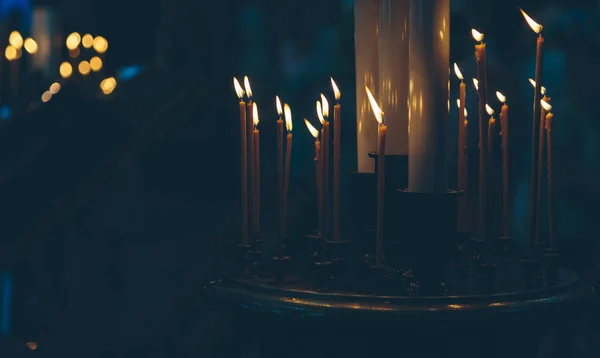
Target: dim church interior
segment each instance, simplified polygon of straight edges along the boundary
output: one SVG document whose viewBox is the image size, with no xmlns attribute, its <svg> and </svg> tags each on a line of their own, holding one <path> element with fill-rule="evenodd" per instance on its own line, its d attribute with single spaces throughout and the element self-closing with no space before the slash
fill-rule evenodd
<svg viewBox="0 0 600 358">
<path fill-rule="evenodd" d="M 93 1 L 66 0 L 33 2 L 32 6 L 55 6 L 61 9 L 66 31 L 102 32 L 111 43 L 106 65 L 116 73 L 122 66 L 143 63 L 150 69 L 121 85 L 110 99 L 79 93 L 78 87 L 68 89 L 20 123 L 0 122 L 0 189 L 1 197 L 0 246 L 0 352 L 14 352 L 14 357 L 30 353 L 71 355 L 147 357 L 221 356 L 238 333 L 232 328 L 233 314 L 200 299 L 201 283 L 209 279 L 224 244 L 216 239 L 235 235 L 236 190 L 236 166 L 223 159 L 236 157 L 235 146 L 221 146 L 222 141 L 235 139 L 235 130 L 222 124 L 225 118 L 235 118 L 230 76 L 245 71 L 267 78 L 272 69 L 283 75 L 264 85 L 269 94 L 279 87 L 290 93 L 307 92 L 306 104 L 332 71 L 346 88 L 353 87 L 353 62 L 340 60 L 352 56 L 353 37 L 340 35 L 352 31 L 351 1 L 332 1 L 328 11 L 338 15 L 311 14 L 324 2 L 306 0 L 301 7 L 294 1 L 215 1 L 207 8 L 186 0 L 145 2 Z M 596 122 L 582 120 L 575 139 L 585 143 L 581 161 L 572 163 L 567 203 L 576 210 L 580 237 L 599 230 L 590 209 L 600 198 L 600 188 L 593 177 L 600 172 L 597 143 L 600 130 Z M 578 342 L 571 357 L 594 357 L 600 352 L 600 314 L 596 310 L 573 327 Z M 583 24 L 583 16 L 592 30 L 600 25 L 600 6 L 589 5 L 589 13 L 556 0 L 545 15 L 570 24 Z M 453 1 L 453 16 L 473 24 L 475 14 L 491 26 L 502 22 L 492 16 L 502 2 L 462 1 Z M 597 242 L 583 241 L 588 255 L 573 257 L 586 273 L 599 275 Z M 595 118 L 578 104 L 594 102 L 592 93 L 570 82 L 563 87 L 577 94 L 568 106 L 585 118 Z M 592 65 L 600 59 L 600 45 L 592 35 L 578 44 L 591 50 L 574 60 Z M 556 49 L 557 66 L 582 76 L 560 49 L 573 46 L 569 32 Z M 23 148 L 35 148 L 42 140 L 47 157 L 23 156 Z M 338 39 L 338 48 L 324 56 L 322 38 Z M 458 44 L 452 50 L 470 57 L 471 50 Z M 293 196 L 298 204 L 307 190 L 301 186 Z M 544 10 L 543 1 L 521 1 L 528 4 Z M 34 131 L 29 123 L 39 123 L 44 132 Z M 497 53 L 496 61 L 515 62 Z M 266 42 L 259 38 L 267 33 L 276 33 Z M 302 174 L 293 174 L 292 180 L 303 182 Z M 314 20 L 310 30 L 297 30 Z M 16 157 L 21 166 L 10 172 Z M 55 128 L 48 124 L 49 117 L 57 122 Z M 65 125 L 73 136 L 61 133 Z M 0 1 L 3 10 L 6 4 L 22 2 Z M 76 126 L 83 117 L 89 124 Z M 500 44 L 510 50 L 511 43 Z"/>
</svg>

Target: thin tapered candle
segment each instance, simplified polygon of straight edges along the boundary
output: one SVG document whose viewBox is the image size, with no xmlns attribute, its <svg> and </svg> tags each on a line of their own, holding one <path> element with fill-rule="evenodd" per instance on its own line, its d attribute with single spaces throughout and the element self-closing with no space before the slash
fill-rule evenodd
<svg viewBox="0 0 600 358">
<path fill-rule="evenodd" d="M 553 199 L 552 180 L 552 125 L 553 117 L 552 108 L 550 104 L 542 100 L 541 105 L 547 112 L 546 116 L 545 121 L 547 140 L 547 155 L 548 201 L 549 229 L 549 247 L 555 250 L 556 246 L 554 224 Z"/>
<path fill-rule="evenodd" d="M 384 115 L 369 89 L 365 87 L 375 118 L 379 125 L 378 135 L 377 174 L 377 219 L 376 236 L 376 267 L 382 267 L 383 263 L 384 224 L 385 194 L 385 153 L 387 126 L 384 123 Z"/>
<path fill-rule="evenodd" d="M 341 149 L 341 105 L 339 102 L 341 95 L 341 93 L 332 77 L 331 82 L 335 98 L 337 103 L 334 107 L 334 140 L 333 163 L 333 227 L 334 241 L 340 241 L 340 183 L 340 171 Z"/>
<path fill-rule="evenodd" d="M 279 213 L 279 233 L 280 241 L 278 247 L 279 256 L 283 258 L 283 228 L 284 230 L 283 223 L 283 121 L 282 117 L 283 112 L 281 104 L 279 97 L 276 97 L 276 104 L 277 110 L 279 117 L 276 123 L 277 127 L 277 132 L 276 136 L 277 140 L 277 171 L 278 191 Z"/>
<path fill-rule="evenodd" d="M 246 129 L 246 105 L 243 99 L 244 91 L 235 77 L 233 80 L 235 90 L 240 100 L 239 104 L 240 110 L 240 174 L 242 205 L 241 204 L 242 224 L 242 245 L 249 245 L 248 220 L 248 202 L 247 173 L 247 164 Z"/>
<path fill-rule="evenodd" d="M 541 109 L 540 101 L 542 93 L 543 55 L 543 49 L 544 39 L 541 34 L 543 27 L 532 19 L 520 8 L 521 13 L 532 30 L 539 35 L 536 44 L 536 56 L 535 85 L 533 110 L 532 131 L 532 156 L 531 165 L 530 188 L 530 246 L 532 250 L 536 239 L 537 210 L 537 184 L 538 168 L 537 164 L 538 158 L 539 133 Z"/>
<path fill-rule="evenodd" d="M 254 126 L 253 113 L 254 115 L 252 96 L 252 91 L 248 77 L 244 76 L 244 88 L 248 99 L 247 106 L 247 113 L 248 117 L 246 121 L 247 129 L 246 128 L 248 153 L 248 186 L 250 189 L 248 193 L 249 217 L 251 224 L 251 230 L 253 234 L 256 232 L 256 222 L 255 190 L 255 162 L 254 139 L 253 132 Z"/>
<path fill-rule="evenodd" d="M 501 92 L 497 91 L 496 94 L 498 98 L 503 104 L 501 110 L 500 117 L 501 131 L 502 163 L 503 201 L 503 220 L 502 229 L 504 237 L 508 237 L 510 233 L 510 213 L 509 190 L 509 133 L 508 110 L 508 106 L 506 102 L 506 97 Z"/>
<path fill-rule="evenodd" d="M 467 186 L 467 125 L 465 113 L 466 99 L 466 86 L 464 82 L 464 78 L 456 62 L 454 65 L 454 70 L 457 77 L 460 81 L 459 90 L 459 98 L 457 103 L 459 108 L 458 133 L 458 149 L 457 162 L 458 166 L 457 171 L 457 186 L 459 190 L 463 190 L 465 195 L 458 198 L 458 210 L 457 214 L 458 220 L 458 228 L 459 232 L 468 232 L 468 215 L 467 196 L 466 197 Z"/>
<path fill-rule="evenodd" d="M 486 56 L 486 45 L 483 41 L 485 35 L 472 28 L 472 37 L 480 43 L 475 46 L 475 54 L 477 66 L 477 90 L 479 97 L 479 224 L 480 238 L 484 240 L 489 240 L 488 209 L 489 211 L 488 198 L 488 159 L 487 150 L 488 146 L 487 142 L 488 122 L 485 118 L 487 99 L 487 79 Z"/>
<path fill-rule="evenodd" d="M 537 244 L 542 244 L 541 233 L 541 216 L 543 192 L 543 187 L 544 165 L 546 161 L 546 122 L 547 110 L 541 105 L 540 118 L 540 122 L 538 144 L 538 160 L 536 194 L 536 211 L 535 242 Z M 550 105 L 551 99 L 544 94 L 542 100 Z"/>
<path fill-rule="evenodd" d="M 319 133 L 317 129 L 306 119 L 304 119 L 306 126 L 311 134 L 315 139 L 315 156 L 314 160 L 315 164 L 315 168 L 317 196 L 318 216 L 319 234 L 322 230 L 321 224 L 321 210 L 322 212 L 321 203 L 321 188 L 320 180 L 321 182 L 320 169 L 320 159 L 321 145 L 318 137 Z"/>
<path fill-rule="evenodd" d="M 254 228 L 254 232 L 255 240 L 260 238 L 260 176 L 261 172 L 260 163 L 260 138 L 259 131 L 258 127 L 259 121 L 258 111 L 256 103 L 254 103 L 253 110 L 253 122 L 254 126 L 253 135 L 254 148 L 255 166 L 255 186 L 254 193 L 255 202 Z"/>
<path fill-rule="evenodd" d="M 284 187 L 283 208 L 284 212 L 283 221 L 283 231 L 284 235 L 287 235 L 288 210 L 289 187 L 290 175 L 291 156 L 292 144 L 292 118 L 290 106 L 285 103 L 284 108 L 285 123 L 287 132 L 286 141 L 286 155 L 284 177 Z"/>
<path fill-rule="evenodd" d="M 488 159 L 488 178 L 490 187 L 492 187 L 494 175 L 493 167 L 494 169 L 494 150 L 496 127 L 496 120 L 494 116 L 494 110 L 490 106 L 486 104 L 486 111 L 490 117 L 488 121 L 488 147 L 487 151 Z M 491 189 L 488 193 L 488 205 L 492 206 L 492 200 Z M 490 213 L 488 211 L 488 216 Z"/>
<path fill-rule="evenodd" d="M 323 120 L 324 118 L 321 138 L 322 146 L 322 150 L 321 154 L 322 158 L 322 184 L 323 206 L 323 234 L 325 239 L 329 239 L 327 234 L 328 230 L 329 208 L 329 160 L 330 144 L 329 129 L 330 125 L 328 121 L 329 111 L 329 104 L 325 96 L 321 93 L 321 105 Z"/>
</svg>

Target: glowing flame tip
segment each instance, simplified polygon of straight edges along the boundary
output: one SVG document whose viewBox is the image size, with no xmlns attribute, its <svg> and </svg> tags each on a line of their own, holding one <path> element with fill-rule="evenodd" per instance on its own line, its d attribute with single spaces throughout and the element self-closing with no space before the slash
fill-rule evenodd
<svg viewBox="0 0 600 358">
<path fill-rule="evenodd" d="M 252 91 L 249 80 L 247 76 L 244 76 L 244 85 L 245 91 L 249 99 L 253 98 L 252 97 Z"/>
<path fill-rule="evenodd" d="M 288 132 L 292 132 L 292 127 L 293 129 L 292 122 L 292 117 L 291 110 L 288 104 L 284 104 L 284 111 L 286 128 Z"/>
<path fill-rule="evenodd" d="M 239 99 L 242 99 L 245 93 L 245 92 L 242 88 L 237 78 L 233 77 L 233 82 L 236 93 Z"/>
<path fill-rule="evenodd" d="M 540 34 L 543 28 L 543 26 L 537 23 L 526 13 L 520 8 L 519 9 L 520 11 L 523 16 L 530 27 L 536 34 Z"/>
<path fill-rule="evenodd" d="M 256 127 L 259 123 L 259 117 L 258 113 L 257 104 L 255 103 L 253 103 L 253 125 Z"/>
<path fill-rule="evenodd" d="M 371 91 L 365 85 L 366 92 L 368 97 L 375 117 L 378 123 L 381 124 L 383 123 L 383 113 L 376 101 L 371 93 Z"/>
<path fill-rule="evenodd" d="M 332 77 L 330 77 L 331 83 L 333 89 L 334 95 L 336 101 L 339 101 L 341 96 L 341 93 L 334 80 Z"/>
<path fill-rule="evenodd" d="M 487 113 L 491 116 L 493 116 L 494 112 L 493 108 L 487 104 L 486 103 L 486 107 L 485 105 Z"/>
<path fill-rule="evenodd" d="M 474 78 L 473 79 L 473 83 L 476 90 L 478 90 L 478 86 L 479 82 L 478 79 Z"/>
<path fill-rule="evenodd" d="M 319 132 L 318 131 L 305 117 L 304 120 L 304 121 L 309 131 L 314 138 L 317 139 L 318 137 Z"/>
<path fill-rule="evenodd" d="M 478 42 L 482 42 L 484 38 L 484 34 L 482 33 L 481 33 L 475 29 L 472 29 L 471 32 L 474 39 Z"/>
<path fill-rule="evenodd" d="M 505 103 L 506 101 L 506 96 L 503 95 L 500 91 L 496 91 L 496 95 L 500 102 Z"/>
<path fill-rule="evenodd" d="M 329 103 L 326 97 L 322 94 L 321 93 L 322 110 L 323 117 L 326 118 L 329 116 Z"/>
<path fill-rule="evenodd" d="M 282 106 L 280 100 L 278 96 L 276 96 L 276 107 L 278 115 L 280 116 L 284 113 L 283 112 Z"/>
<path fill-rule="evenodd" d="M 454 65 L 454 70 L 455 74 L 460 81 L 463 81 L 464 79 L 464 78 L 457 64 L 455 62 Z"/>
<path fill-rule="evenodd" d="M 323 116 L 321 103 L 322 102 L 318 101 L 316 103 L 316 109 L 318 118 L 321 124 L 323 124 L 325 119 L 324 118 Z"/>
<path fill-rule="evenodd" d="M 552 106 L 549 103 L 542 99 L 541 102 L 542 107 L 548 112 L 550 112 L 552 110 Z"/>
</svg>

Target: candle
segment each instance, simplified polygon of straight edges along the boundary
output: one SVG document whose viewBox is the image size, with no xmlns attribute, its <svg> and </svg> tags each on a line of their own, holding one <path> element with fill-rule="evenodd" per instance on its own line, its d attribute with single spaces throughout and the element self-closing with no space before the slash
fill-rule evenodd
<svg viewBox="0 0 600 358">
<path fill-rule="evenodd" d="M 329 140 L 329 127 L 330 125 L 328 121 L 329 107 L 329 103 L 325 96 L 321 93 L 321 116 L 323 120 L 322 124 L 323 124 L 321 139 L 322 143 L 322 149 L 321 153 L 322 161 L 321 167 L 322 175 L 322 207 L 323 211 L 322 215 L 323 219 L 323 237 L 326 241 L 327 237 L 328 225 L 329 203 L 329 149 L 330 145 Z"/>
<path fill-rule="evenodd" d="M 316 181 L 317 195 L 318 217 L 319 233 L 323 232 L 322 231 L 321 212 L 322 214 L 321 199 L 321 184 L 320 165 L 320 161 L 321 145 L 318 137 L 319 131 L 306 119 L 304 119 L 306 125 L 308 129 L 311 134 L 315 139 L 315 158 L 314 156 Z"/>
<path fill-rule="evenodd" d="M 248 245 L 249 241 L 248 224 L 248 208 L 247 173 L 247 158 L 246 135 L 246 105 L 243 99 L 244 91 L 241 87 L 237 79 L 234 76 L 233 80 L 235 91 L 240 100 L 239 104 L 240 110 L 240 180 L 241 184 L 242 210 L 242 245 Z"/>
<path fill-rule="evenodd" d="M 284 212 L 283 217 L 283 233 L 287 234 L 288 207 L 289 186 L 290 166 L 291 159 L 292 137 L 292 120 L 291 111 L 289 105 L 285 103 L 284 108 L 285 121 L 286 129 L 288 133 L 286 137 L 286 156 L 284 178 L 284 186 L 283 209 Z"/>
<path fill-rule="evenodd" d="M 257 127 L 259 123 L 258 109 L 256 103 L 254 103 L 253 110 L 253 122 L 254 126 L 253 133 L 254 153 L 255 163 L 255 181 L 254 196 L 255 200 L 254 202 L 255 206 L 254 225 L 254 234 L 256 240 L 260 237 L 260 176 L 261 172 L 260 167 L 260 141 L 259 130 Z"/>
<path fill-rule="evenodd" d="M 332 77 L 331 82 L 337 104 L 334 107 L 334 140 L 333 163 L 333 205 L 334 209 L 333 214 L 333 225 L 334 241 L 340 241 L 340 176 L 341 130 L 341 124 L 340 120 L 341 110 L 341 106 L 339 102 L 341 95 L 341 93 Z"/>
<path fill-rule="evenodd" d="M 485 35 L 472 28 L 472 37 L 480 43 L 475 46 L 475 54 L 477 66 L 477 81 L 475 85 L 479 96 L 479 222 L 480 238 L 484 240 L 488 240 L 489 233 L 488 220 L 488 160 L 488 156 L 486 152 L 488 148 L 487 138 L 488 126 L 488 122 L 485 118 L 487 99 L 487 80 L 486 57 L 486 45 L 483 41 Z"/>
<path fill-rule="evenodd" d="M 495 129 L 495 125 L 496 119 L 495 121 L 494 115 L 495 111 L 486 103 L 486 111 L 490 117 L 488 123 L 488 147 L 487 151 L 488 157 L 488 178 L 490 182 L 490 188 L 493 178 L 492 174 L 493 170 L 494 147 Z M 489 191 L 490 197 L 491 199 L 491 191 Z"/>
<path fill-rule="evenodd" d="M 544 39 L 541 35 L 542 26 L 529 17 L 521 8 L 521 13 L 532 30 L 539 35 L 536 44 L 536 57 L 535 82 L 532 130 L 532 158 L 531 165 L 530 188 L 530 244 L 532 248 L 535 241 L 535 227 L 537 220 L 537 192 L 536 188 L 537 180 L 538 142 L 539 138 L 538 134 L 539 130 L 541 110 L 540 103 L 542 83 L 543 49 Z"/>
<path fill-rule="evenodd" d="M 466 115 L 466 86 L 464 82 L 464 78 L 459 68 L 455 62 L 454 67 L 455 74 L 460 81 L 459 90 L 459 99 L 456 101 L 459 109 L 458 132 L 458 156 L 457 162 L 458 166 L 457 173 L 457 189 L 465 191 L 465 195 L 458 198 L 458 210 L 457 214 L 458 220 L 458 230 L 463 233 L 468 231 L 468 215 L 467 196 L 466 196 L 468 176 L 467 167 L 468 160 L 467 153 L 467 139 L 468 139 Z"/>
<path fill-rule="evenodd" d="M 384 229 L 385 188 L 385 150 L 387 127 L 384 123 L 384 118 L 383 113 L 371 93 L 367 86 L 365 87 L 375 118 L 379 125 L 378 135 L 377 174 L 377 212 L 376 245 L 376 266 L 380 268 L 383 264 L 383 251 Z"/>
<path fill-rule="evenodd" d="M 544 106 L 541 106 L 538 145 L 538 162 L 537 175 L 536 212 L 535 241 L 536 244 L 543 243 L 540 236 L 541 226 L 542 193 L 543 185 L 543 181 L 545 157 L 546 121 L 547 111 Z M 545 103 L 550 104 L 552 100 L 544 94 L 542 99 Z"/>
<path fill-rule="evenodd" d="M 249 187 L 250 189 L 248 197 L 249 207 L 249 218 L 253 233 L 256 233 L 255 224 L 256 224 L 255 217 L 255 209 L 256 211 L 255 202 L 255 164 L 253 136 L 254 123 L 253 116 L 254 112 L 253 108 L 252 93 L 248 77 L 244 76 L 244 88 L 248 99 L 247 106 L 247 113 L 249 117 L 246 122 L 247 126 L 247 131 L 246 129 L 247 137 L 248 159 L 248 167 L 249 171 L 248 176 Z"/>
<path fill-rule="evenodd" d="M 283 258 L 283 227 L 284 229 L 283 222 L 283 142 L 283 121 L 282 117 L 283 112 L 282 108 L 281 103 L 278 96 L 276 96 L 276 106 L 279 117 L 276 123 L 277 127 L 277 171 L 278 191 L 279 213 L 280 214 L 279 221 L 279 233 L 280 235 L 279 256 Z"/>
<path fill-rule="evenodd" d="M 320 150 L 319 163 L 319 190 L 319 210 L 320 208 L 319 224 L 320 234 L 323 239 L 323 247 L 325 247 L 326 237 L 325 232 L 325 221 L 324 196 L 325 198 L 323 178 L 324 173 L 324 156 L 326 144 L 323 138 L 324 133 L 325 129 L 325 120 L 322 113 L 322 109 L 321 102 L 317 100 L 316 105 L 316 109 L 318 118 L 322 126 L 322 132 L 321 134 L 322 142 Z M 324 262 L 325 258 L 323 255 L 322 259 Z M 323 254 L 324 256 L 324 249 Z"/>
<path fill-rule="evenodd" d="M 503 234 L 506 238 L 509 236 L 510 226 L 510 214 L 509 191 L 509 148 L 508 141 L 509 135 L 508 110 L 508 106 L 506 102 L 506 97 L 501 92 L 497 91 L 496 94 L 499 101 L 503 103 L 501 110 L 500 116 L 501 132 L 500 132 L 502 139 L 501 145 L 502 149 L 502 165 L 503 173 L 502 177 L 503 185 Z"/>
<path fill-rule="evenodd" d="M 553 117 L 552 108 L 550 104 L 542 99 L 541 103 L 542 107 L 548 112 L 545 119 L 547 140 L 547 161 L 548 183 L 548 201 L 549 223 L 549 245 L 551 249 L 556 249 L 556 244 L 554 232 L 553 207 L 552 184 L 552 125 Z"/>
<path fill-rule="evenodd" d="M 409 191 L 421 193 L 446 193 L 448 189 L 448 182 L 446 161 L 447 153 L 447 135 L 449 108 L 449 89 L 450 71 L 449 67 L 450 39 L 450 0 L 413 0 L 410 5 L 409 78 L 409 106 L 408 181 Z"/>
</svg>

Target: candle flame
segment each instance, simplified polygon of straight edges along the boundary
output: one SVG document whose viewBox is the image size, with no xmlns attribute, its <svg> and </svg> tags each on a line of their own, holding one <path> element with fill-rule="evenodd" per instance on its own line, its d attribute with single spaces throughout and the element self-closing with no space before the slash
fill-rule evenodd
<svg viewBox="0 0 600 358">
<path fill-rule="evenodd" d="M 536 34 L 540 34 L 543 28 L 543 26 L 537 23 L 526 13 L 520 8 L 519 9 L 520 11 L 523 16 L 530 27 Z"/>
<path fill-rule="evenodd" d="M 466 118 L 468 115 L 467 109 L 465 107 L 464 112 L 464 117 Z"/>
<path fill-rule="evenodd" d="M 460 108 L 461 103 L 459 98 L 458 100 L 457 98 L 456 103 L 458 108 Z"/>
<path fill-rule="evenodd" d="M 245 92 L 246 92 L 249 99 L 251 99 L 252 95 L 252 92 L 249 80 L 247 76 L 244 76 L 244 84 Z"/>
<path fill-rule="evenodd" d="M 373 96 L 368 88 L 368 87 L 365 86 L 366 92 L 370 102 L 375 118 L 379 124 L 383 124 L 383 113 Z"/>
<path fill-rule="evenodd" d="M 478 90 L 478 86 L 479 82 L 478 79 L 474 78 L 473 79 L 473 83 L 476 90 Z"/>
<path fill-rule="evenodd" d="M 541 102 L 542 107 L 547 111 L 550 112 L 552 110 L 552 106 L 549 103 L 542 99 Z"/>
<path fill-rule="evenodd" d="M 259 117 L 258 113 L 257 104 L 255 103 L 253 103 L 253 123 L 255 127 L 259 124 Z"/>
<path fill-rule="evenodd" d="M 464 79 L 464 78 L 457 64 L 455 62 L 454 65 L 454 70 L 455 74 L 460 81 L 463 81 Z"/>
<path fill-rule="evenodd" d="M 481 33 L 475 29 L 473 29 L 471 30 L 473 38 L 478 42 L 482 42 L 484 38 L 484 35 L 485 34 Z"/>
<path fill-rule="evenodd" d="M 245 92 L 242 88 L 237 78 L 233 77 L 233 82 L 236 93 L 239 99 L 242 99 L 245 93 Z"/>
<path fill-rule="evenodd" d="M 494 112 L 494 111 L 491 106 L 490 107 L 487 103 L 486 106 L 485 105 L 487 113 L 491 116 L 493 116 Z"/>
<path fill-rule="evenodd" d="M 341 93 L 334 80 L 332 77 L 330 77 L 333 90 L 335 99 L 337 101 L 339 101 L 341 96 Z"/>
<path fill-rule="evenodd" d="M 276 96 L 276 107 L 278 115 L 281 116 L 283 113 L 282 106 L 280 100 L 278 96 Z"/>
<path fill-rule="evenodd" d="M 496 95 L 500 102 L 505 103 L 506 101 L 506 96 L 503 95 L 500 91 L 496 91 Z"/>
<path fill-rule="evenodd" d="M 535 89 L 536 86 L 536 81 L 530 78 L 528 80 L 530 83 Z M 545 95 L 546 93 L 546 88 L 543 86 L 542 86 L 540 91 L 542 95 Z"/>
<path fill-rule="evenodd" d="M 292 132 L 293 127 L 292 124 L 292 117 L 291 110 L 288 104 L 284 104 L 284 111 L 286 128 L 288 132 Z"/>
<path fill-rule="evenodd" d="M 321 95 L 322 109 L 322 113 L 324 118 L 327 118 L 329 114 L 329 105 L 328 101 L 324 95 L 322 93 Z"/>
<path fill-rule="evenodd" d="M 309 131 L 314 138 L 317 139 L 319 133 L 317 129 L 305 118 L 304 121 Z"/>
<path fill-rule="evenodd" d="M 319 101 L 317 101 L 316 104 L 316 109 L 318 118 L 321 124 L 323 124 L 325 120 L 324 119 L 321 106 L 321 102 Z"/>
</svg>

